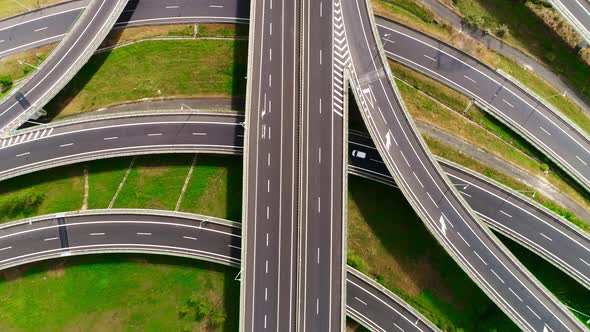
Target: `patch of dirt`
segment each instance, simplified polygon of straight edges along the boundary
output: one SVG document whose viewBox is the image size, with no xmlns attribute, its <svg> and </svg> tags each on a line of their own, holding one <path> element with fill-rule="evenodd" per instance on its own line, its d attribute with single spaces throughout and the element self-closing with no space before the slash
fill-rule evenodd
<svg viewBox="0 0 590 332">
<path fill-rule="evenodd" d="M 125 323 L 128 315 L 124 309 L 122 310 L 113 310 L 83 314 L 80 315 L 68 325 L 66 325 L 63 331 L 68 332 L 83 332 L 90 331 L 101 332 L 120 331 L 125 330 Z"/>
<path fill-rule="evenodd" d="M 61 260 L 51 264 L 48 268 L 47 274 L 49 277 L 56 278 L 60 278 L 64 276 L 65 272 L 65 264 L 63 260 Z"/>
<path fill-rule="evenodd" d="M 131 257 L 129 260 L 132 262 L 136 263 L 145 264 L 149 263 L 148 259 L 144 257 L 140 257 L 139 256 L 135 257 Z"/>
<path fill-rule="evenodd" d="M 20 266 L 22 267 L 17 267 L 5 270 L 2 271 L 2 275 L 5 281 L 12 282 L 20 279 L 26 270 L 26 266 Z"/>
</svg>

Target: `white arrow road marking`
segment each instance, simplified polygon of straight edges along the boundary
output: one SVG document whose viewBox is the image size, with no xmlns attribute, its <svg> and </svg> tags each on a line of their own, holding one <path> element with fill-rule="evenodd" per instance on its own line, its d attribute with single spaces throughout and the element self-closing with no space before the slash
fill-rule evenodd
<svg viewBox="0 0 590 332">
<path fill-rule="evenodd" d="M 443 217 L 442 214 L 439 220 L 439 221 L 441 225 L 441 231 L 445 237 L 446 235 L 446 225 Z"/>
<path fill-rule="evenodd" d="M 388 151 L 391 145 L 391 138 L 389 130 L 386 134 L 386 148 Z"/>
</svg>

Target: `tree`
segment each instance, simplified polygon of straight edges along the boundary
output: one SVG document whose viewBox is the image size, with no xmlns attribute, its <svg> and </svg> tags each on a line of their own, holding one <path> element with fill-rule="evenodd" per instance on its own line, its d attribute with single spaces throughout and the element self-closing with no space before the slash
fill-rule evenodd
<svg viewBox="0 0 590 332">
<path fill-rule="evenodd" d="M 4 76 L 0 76 L 0 86 L 4 89 L 11 87 L 13 83 L 13 79 L 10 76 L 6 75 Z"/>
</svg>

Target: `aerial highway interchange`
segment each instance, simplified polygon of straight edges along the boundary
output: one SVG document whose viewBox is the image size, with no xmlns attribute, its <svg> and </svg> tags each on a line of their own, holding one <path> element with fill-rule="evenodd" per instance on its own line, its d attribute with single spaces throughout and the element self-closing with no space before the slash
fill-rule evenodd
<svg viewBox="0 0 590 332">
<path fill-rule="evenodd" d="M 588 288 L 590 284 L 590 241 L 587 235 L 528 199 L 449 162 L 435 160 L 421 138 L 397 90 L 386 60 L 387 56 L 470 96 L 483 108 L 534 144 L 586 190 L 590 190 L 590 141 L 582 130 L 511 78 L 488 67 L 460 51 L 402 25 L 374 17 L 367 1 L 293 1 L 254 0 L 249 3 L 231 0 L 221 5 L 195 1 L 176 6 L 149 0 L 133 1 L 77 0 L 0 22 L 0 49 L 0 57 L 63 39 L 47 60 L 0 102 L 0 181 L 30 172 L 76 162 L 127 155 L 176 152 L 244 154 L 243 216 L 241 237 L 238 225 L 223 221 L 211 224 L 209 217 L 180 216 L 182 227 L 173 227 L 159 238 L 138 236 L 137 227 L 162 230 L 169 224 L 178 225 L 178 217 L 161 212 L 109 211 L 79 217 L 71 213 L 15 223 L 0 229 L 3 252 L 0 267 L 6 268 L 66 253 L 74 254 L 121 251 L 173 254 L 241 266 L 240 328 L 245 331 L 339 331 L 345 329 L 344 312 L 374 331 L 393 330 L 388 318 L 401 330 L 437 330 L 433 325 L 402 301 L 374 285 L 357 271 L 346 271 L 346 170 L 399 188 L 436 239 L 478 286 L 524 331 L 584 331 L 583 325 L 511 255 L 483 223 L 533 250 Z M 44 105 L 59 92 L 90 57 L 112 27 L 182 22 L 250 22 L 250 35 L 245 119 L 233 114 L 210 114 L 199 112 L 162 112 L 82 119 L 18 130 L 20 125 L 41 113 Z M 369 133 L 347 132 L 347 94 L 354 95 Z M 175 233 L 184 228 L 215 237 L 199 243 L 176 243 L 178 236 L 187 240 L 192 236 Z M 119 234 L 107 239 L 88 234 Z M 202 231 L 204 221 L 213 231 Z M 589 23 L 580 17 L 581 26 L 587 28 Z M 41 34 L 29 34 L 44 25 Z M 56 240 L 34 242 L 40 238 Z"/>
</svg>

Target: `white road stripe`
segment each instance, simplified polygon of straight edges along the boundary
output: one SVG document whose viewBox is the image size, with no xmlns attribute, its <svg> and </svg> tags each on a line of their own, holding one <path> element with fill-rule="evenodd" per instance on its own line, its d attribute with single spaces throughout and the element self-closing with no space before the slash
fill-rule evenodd
<svg viewBox="0 0 590 332">
<path fill-rule="evenodd" d="M 136 233 L 137 235 L 146 236 L 151 236 L 152 234 L 153 233 L 145 232 L 140 232 Z"/>
<path fill-rule="evenodd" d="M 473 82 L 474 83 L 476 83 L 476 81 L 469 77 L 465 75 L 463 75 L 465 78 Z"/>
<path fill-rule="evenodd" d="M 417 181 L 422 188 L 424 188 L 424 186 L 418 177 L 415 173 L 416 172 L 412 172 Z"/>
<path fill-rule="evenodd" d="M 180 7 L 178 6 L 167 6 L 164 8 L 169 9 L 176 9 Z"/>
<path fill-rule="evenodd" d="M 527 305 L 526 307 L 540 320 L 541 318 L 534 310 Z"/>
<path fill-rule="evenodd" d="M 551 136 L 551 133 L 550 133 L 542 127 L 540 126 L 538 127 L 548 135 Z"/>
<path fill-rule="evenodd" d="M 61 148 L 71 146 L 75 144 L 73 143 L 66 143 L 68 144 L 63 144 L 59 146 Z"/>
<path fill-rule="evenodd" d="M 476 256 L 481 260 L 483 264 L 487 266 L 488 265 L 478 253 L 474 250 L 475 251 L 473 251 Z"/>
<path fill-rule="evenodd" d="M 511 107 L 514 108 L 514 106 L 504 99 L 502 99 L 502 101 Z"/>
<path fill-rule="evenodd" d="M 503 284 L 505 284 L 504 280 L 501 278 L 500 277 L 492 268 L 491 271 Z"/>
<path fill-rule="evenodd" d="M 48 241 L 57 240 L 58 238 L 59 237 L 55 237 L 51 238 L 47 238 L 42 241 Z"/>
<path fill-rule="evenodd" d="M 239 250 L 241 250 L 241 247 L 239 247 L 232 245 L 228 245 L 228 247 Z"/>
<path fill-rule="evenodd" d="M 509 289 L 516 298 L 522 302 L 524 301 L 509 287 L 508 289 Z"/>
<path fill-rule="evenodd" d="M 91 233 L 88 235 L 93 236 L 101 236 L 106 234 L 103 232 L 98 232 L 96 233 Z"/>
<path fill-rule="evenodd" d="M 195 240 L 197 240 L 197 238 L 188 236 L 183 236 L 184 239 Z"/>
<path fill-rule="evenodd" d="M 457 232 L 458 236 L 462 239 L 467 246 L 470 247 L 470 245 L 463 237 L 459 232 Z"/>
<path fill-rule="evenodd" d="M 106 141 L 109 140 L 114 140 L 119 138 L 117 137 L 107 137 L 105 138 L 102 139 Z"/>
<path fill-rule="evenodd" d="M 552 239 L 546 235 L 540 232 L 539 234 L 544 237 L 550 241 L 552 241 Z"/>
<path fill-rule="evenodd" d="M 510 218 L 512 218 L 512 216 L 511 215 L 507 213 L 502 210 L 499 210 L 499 212 L 505 215 Z"/>
<path fill-rule="evenodd" d="M 473 197 L 471 195 L 464 192 L 463 191 L 459 191 L 460 193 L 468 197 Z"/>
<path fill-rule="evenodd" d="M 43 27 L 41 28 L 35 29 L 34 32 L 37 32 L 42 31 L 47 29 L 49 27 Z"/>
<path fill-rule="evenodd" d="M 354 298 L 361 303 L 366 306 L 367 304 L 367 303 L 363 301 L 359 298 L 355 296 Z"/>
<path fill-rule="evenodd" d="M 193 132 L 192 135 L 197 136 L 206 136 L 207 134 L 208 133 L 197 132 Z"/>
<path fill-rule="evenodd" d="M 149 134 L 146 135 L 151 137 L 154 136 L 162 136 L 162 133 L 151 133 Z"/>
<path fill-rule="evenodd" d="M 424 57 L 425 57 L 434 62 L 438 61 L 436 59 L 429 56 L 425 54 L 424 53 Z"/>
<path fill-rule="evenodd" d="M 578 156 L 576 154 L 576 158 L 582 163 L 586 166 L 588 166 L 588 164 L 582 159 Z"/>
<path fill-rule="evenodd" d="M 7 250 L 12 248 L 12 246 L 6 246 L 8 247 L 0 248 L 0 252 L 1 251 Z"/>
<path fill-rule="evenodd" d="M 17 157 L 21 157 L 22 156 L 28 155 L 31 153 L 29 152 L 24 152 L 26 153 L 22 153 L 15 156 Z"/>
<path fill-rule="evenodd" d="M 580 258 L 579 258 L 583 263 L 590 267 L 590 263 L 586 262 L 584 259 Z"/>
</svg>

